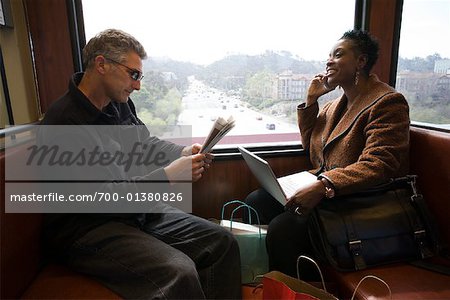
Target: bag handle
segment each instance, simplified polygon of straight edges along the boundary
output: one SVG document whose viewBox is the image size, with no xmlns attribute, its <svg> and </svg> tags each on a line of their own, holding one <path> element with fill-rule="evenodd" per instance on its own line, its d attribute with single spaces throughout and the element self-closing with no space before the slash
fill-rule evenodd
<svg viewBox="0 0 450 300">
<path fill-rule="evenodd" d="M 248 211 L 249 218 L 249 222 L 251 225 L 251 214 L 252 210 L 255 213 L 257 220 L 259 235 L 260 239 L 262 236 L 259 216 L 257 211 L 252 207 L 244 202 L 239 200 L 233 200 L 224 204 L 222 208 L 221 214 L 221 218 L 223 221 L 224 217 L 225 207 L 231 204 L 236 204 L 236 203 L 240 204 L 239 206 L 234 209 L 233 210 L 230 217 L 230 232 L 232 229 L 232 224 L 234 217 L 235 212 L 241 208 L 246 207 Z"/>
<path fill-rule="evenodd" d="M 238 203 L 242 205 L 246 205 L 248 210 L 249 220 L 250 225 L 251 223 L 251 212 L 250 208 L 252 208 L 244 202 L 239 200 L 231 200 L 223 205 L 221 213 L 221 218 L 223 221 L 224 217 L 225 207 L 231 204 L 235 204 Z"/>
<path fill-rule="evenodd" d="M 254 208 L 244 203 L 233 210 L 231 214 L 230 221 L 230 230 L 232 230 L 232 224 L 234 216 L 234 213 L 238 210 L 243 207 L 247 207 L 248 211 L 249 211 L 249 215 L 251 215 L 250 211 L 252 211 L 255 213 L 259 227 L 258 225 L 259 235 L 260 239 L 262 237 L 261 230 L 260 222 L 258 213 L 257 212 Z M 250 219 L 249 221 L 251 221 Z"/>
<path fill-rule="evenodd" d="M 389 298 L 392 300 L 392 292 L 389 286 L 385 281 L 378 277 L 373 275 L 366 275 L 360 280 L 356 286 L 352 296 L 351 299 L 352 300 L 354 300 L 356 293 L 363 281 L 367 280 L 368 278 L 372 278 L 381 282 L 386 286 L 389 292 Z"/>
<path fill-rule="evenodd" d="M 314 264 L 316 268 L 317 269 L 321 279 L 321 281 L 323 288 L 323 289 L 326 293 L 327 291 L 323 275 L 319 266 L 313 259 L 309 257 L 304 255 L 300 255 L 297 259 L 297 278 L 300 279 L 299 264 L 300 260 L 303 259 L 308 261 Z"/>
</svg>

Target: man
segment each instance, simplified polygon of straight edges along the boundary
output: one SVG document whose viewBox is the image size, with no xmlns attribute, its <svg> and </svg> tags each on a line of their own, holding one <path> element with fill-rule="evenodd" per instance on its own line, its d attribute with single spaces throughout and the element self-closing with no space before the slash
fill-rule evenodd
<svg viewBox="0 0 450 300">
<path fill-rule="evenodd" d="M 182 212 L 169 206 L 164 206 L 154 213 L 47 214 L 44 236 L 48 252 L 59 253 L 59 258 L 70 267 L 95 278 L 124 298 L 133 299 L 240 299 L 240 262 L 238 246 L 233 236 L 227 231 L 209 221 Z M 133 37 L 123 31 L 110 29 L 102 32 L 90 40 L 83 50 L 83 62 L 86 68 L 85 73 L 75 74 L 69 84 L 69 91 L 49 108 L 41 125 L 108 125 L 113 129 L 121 125 L 143 127 L 136 114 L 134 106 L 129 97 L 134 90 L 139 90 L 142 77 L 142 60 L 146 58 L 146 53 L 142 45 Z M 133 169 L 133 182 L 141 179 L 174 182 L 187 173 L 195 181 L 199 180 L 211 161 L 212 155 L 199 153 L 201 144 L 184 147 L 152 137 L 145 127 L 137 131 L 136 139 L 153 147 L 167 155 L 170 163 L 165 166 Z M 89 135 L 89 143 L 112 145 L 120 150 L 123 146 L 115 142 L 114 129 L 111 134 Z M 101 172 L 110 172 L 111 176 L 127 174 L 121 164 L 113 164 Z M 105 190 L 126 184 L 136 192 L 149 192 L 137 184 L 115 183 L 104 184 Z M 81 142 L 66 138 L 75 146 Z"/>
</svg>

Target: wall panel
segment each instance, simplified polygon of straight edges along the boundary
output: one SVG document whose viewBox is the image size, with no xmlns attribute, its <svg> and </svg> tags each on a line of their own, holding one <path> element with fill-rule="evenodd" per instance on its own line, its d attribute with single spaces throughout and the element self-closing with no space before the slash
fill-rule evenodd
<svg viewBox="0 0 450 300">
<path fill-rule="evenodd" d="M 378 75 L 381 80 L 392 85 L 395 83 L 395 77 L 391 78 L 392 70 L 396 68 L 397 58 L 392 56 L 397 55 L 398 49 L 398 41 L 395 35 L 399 25 L 399 11 L 401 8 L 402 0 L 370 0 L 369 25 L 369 31 L 376 36 L 379 41 L 380 45 L 379 59 L 373 69 L 373 72 Z"/>
<path fill-rule="evenodd" d="M 37 82 L 42 112 L 45 112 L 51 103 L 64 94 L 68 86 L 68 81 L 74 71 L 67 10 L 66 1 L 58 0 L 24 0 L 29 24 L 30 36 L 34 54 Z"/>
<path fill-rule="evenodd" d="M 244 200 L 247 195 L 252 191 L 259 188 L 259 184 L 241 157 L 234 160 L 215 161 L 202 179 L 193 184 L 193 214 L 208 218 L 220 218 L 220 212 L 223 204 L 228 201 L 233 200 Z M 277 177 L 286 175 L 305 170 L 310 168 L 309 157 L 301 153 L 300 155 L 291 157 L 280 157 L 267 159 Z"/>
</svg>

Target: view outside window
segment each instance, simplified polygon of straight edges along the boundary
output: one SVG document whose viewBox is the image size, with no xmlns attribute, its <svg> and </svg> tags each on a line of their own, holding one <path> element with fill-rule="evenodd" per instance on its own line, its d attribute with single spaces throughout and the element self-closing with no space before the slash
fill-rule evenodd
<svg viewBox="0 0 450 300">
<path fill-rule="evenodd" d="M 201 143 L 209 131 L 216 118 L 233 116 L 237 126 L 221 141 L 225 144 L 299 142 L 299 131 L 296 124 L 296 106 L 304 100 L 309 83 L 314 75 L 325 70 L 325 62 L 332 47 L 344 32 L 354 27 L 355 0 L 341 0 L 337 6 L 335 0 L 300 1 L 296 0 L 143 0 L 85 0 L 83 5 L 86 39 L 107 28 L 117 28 L 133 34 L 144 46 L 149 56 L 144 63 L 144 78 L 139 92 L 134 92 L 131 97 L 135 104 L 140 118 L 148 125 L 191 125 L 194 140 Z M 338 96 L 342 92 L 338 90 L 323 97 L 322 103 Z"/>
<path fill-rule="evenodd" d="M 450 4 L 450 0 L 404 0 L 399 53 L 396 84 L 396 89 L 403 93 L 409 102 L 411 120 L 420 123 L 430 124 L 450 130 Z"/>
</svg>

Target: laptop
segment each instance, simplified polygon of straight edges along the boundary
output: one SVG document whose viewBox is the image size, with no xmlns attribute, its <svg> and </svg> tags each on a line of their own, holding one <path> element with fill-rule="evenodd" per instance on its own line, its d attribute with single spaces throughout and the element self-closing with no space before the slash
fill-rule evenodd
<svg viewBox="0 0 450 300">
<path fill-rule="evenodd" d="M 276 177 L 267 161 L 259 157 L 242 147 L 238 146 L 238 148 L 248 166 L 263 188 L 284 206 L 289 198 L 294 195 L 297 190 L 302 187 L 317 180 L 316 176 L 306 171 L 304 171 L 278 178 Z"/>
</svg>

